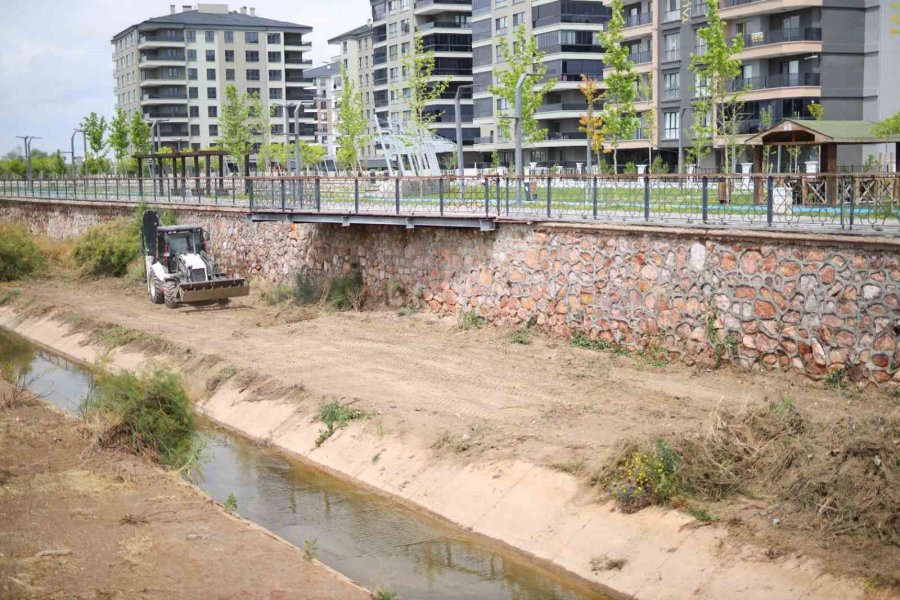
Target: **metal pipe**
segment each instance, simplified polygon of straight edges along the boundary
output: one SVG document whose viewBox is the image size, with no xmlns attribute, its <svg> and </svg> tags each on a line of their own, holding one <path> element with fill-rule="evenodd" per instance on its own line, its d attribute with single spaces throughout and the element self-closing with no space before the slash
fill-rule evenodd
<svg viewBox="0 0 900 600">
<path fill-rule="evenodd" d="M 522 114 L 522 89 L 527 78 L 527 73 L 522 73 L 517 81 L 515 89 L 515 159 L 516 174 L 519 178 L 523 176 L 522 151 L 523 137 Z"/>
<path fill-rule="evenodd" d="M 300 146 L 300 114 L 301 104 L 298 102 L 295 106 L 295 130 L 294 134 L 295 144 L 294 150 L 295 154 L 295 175 L 300 176 L 300 161 L 301 157 Z"/>
<path fill-rule="evenodd" d="M 684 158 L 683 135 L 684 129 L 683 125 L 685 112 L 691 108 L 688 106 L 681 109 L 679 120 L 678 145 L 678 174 L 683 174 L 684 168 Z"/>
<path fill-rule="evenodd" d="M 464 177 L 464 157 L 462 135 L 461 99 L 460 93 L 463 88 L 468 88 L 473 89 L 473 84 L 459 85 L 456 91 L 454 103 L 455 110 L 457 154 L 457 163 L 458 174 L 460 178 Z"/>
</svg>

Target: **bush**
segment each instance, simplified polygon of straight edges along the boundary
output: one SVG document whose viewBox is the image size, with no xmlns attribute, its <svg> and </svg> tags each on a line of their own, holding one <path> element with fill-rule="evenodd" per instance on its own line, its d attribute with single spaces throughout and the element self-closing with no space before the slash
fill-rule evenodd
<svg viewBox="0 0 900 600">
<path fill-rule="evenodd" d="M 136 235 L 131 223 L 124 219 L 117 219 L 96 225 L 88 229 L 78 241 L 75 247 L 73 256 L 77 264 L 86 267 L 92 274 L 119 277 L 124 276 L 127 272 L 131 263 L 140 257 L 139 239 Z"/>
<path fill-rule="evenodd" d="M 196 428 L 194 409 L 176 374 L 159 369 L 137 376 L 127 372 L 114 374 L 101 370 L 94 374 L 94 393 L 84 401 L 83 409 L 86 415 L 98 417 L 102 425 L 98 438 L 103 447 L 120 447 L 136 454 L 146 456 L 168 467 L 181 470 L 196 463 L 198 449 L 194 435 Z"/>
<path fill-rule="evenodd" d="M 325 303 L 332 308 L 339 310 L 360 310 L 365 299 L 366 292 L 361 272 L 355 263 L 347 275 L 336 277 L 328 281 L 306 273 L 300 272 L 295 273 L 292 294 L 294 303 L 301 306 L 321 303 Z"/>
<path fill-rule="evenodd" d="M 361 411 L 349 405 L 340 403 L 339 401 L 331 401 L 320 405 L 318 413 L 318 418 L 327 428 L 321 431 L 316 441 L 316 448 L 333 435 L 336 429 L 344 427 L 351 421 L 363 418 L 366 415 Z"/>
<path fill-rule="evenodd" d="M 0 281 L 13 281 L 29 275 L 40 269 L 43 265 L 43 257 L 38 246 L 24 227 L 18 224 L 0 224 Z"/>
</svg>

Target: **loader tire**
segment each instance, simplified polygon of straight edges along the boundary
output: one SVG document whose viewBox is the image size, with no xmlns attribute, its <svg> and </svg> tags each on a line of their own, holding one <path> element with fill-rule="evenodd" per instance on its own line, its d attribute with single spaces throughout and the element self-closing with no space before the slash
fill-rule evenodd
<svg viewBox="0 0 900 600">
<path fill-rule="evenodd" d="M 162 304 L 165 300 L 163 285 L 163 283 L 152 271 L 149 276 L 148 292 L 151 303 L 156 304 Z"/>
<path fill-rule="evenodd" d="M 175 308 L 179 305 L 178 296 L 178 284 L 174 281 L 165 281 L 163 284 L 163 291 L 165 304 L 169 308 Z"/>
</svg>

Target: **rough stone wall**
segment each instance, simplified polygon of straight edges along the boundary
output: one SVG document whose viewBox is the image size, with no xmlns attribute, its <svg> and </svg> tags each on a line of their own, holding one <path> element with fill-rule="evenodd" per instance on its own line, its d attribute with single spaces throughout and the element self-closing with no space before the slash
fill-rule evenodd
<svg viewBox="0 0 900 600">
<path fill-rule="evenodd" d="M 751 235 L 690 231 L 504 224 L 491 233 L 452 229 L 310 225 L 246 222 L 243 213 L 219 210 L 185 210 L 179 222 L 199 222 L 210 230 L 218 258 L 231 270 L 273 282 L 287 282 L 298 269 L 322 277 L 332 277 L 358 267 L 373 300 L 416 303 L 436 313 L 453 314 L 474 310 L 496 325 L 519 326 L 527 322 L 554 335 L 570 336 L 577 332 L 639 350 L 650 346 L 687 362 L 712 361 L 717 353 L 740 364 L 801 371 L 816 377 L 843 369 L 850 378 L 900 387 L 900 245 L 894 240 L 848 242 L 822 236 Z M 0 218 L 23 218 L 33 229 L 68 238 L 99 218 L 94 208 L 64 209 L 48 216 L 46 206 L 31 212 L 10 209 L 0 200 Z"/>
</svg>

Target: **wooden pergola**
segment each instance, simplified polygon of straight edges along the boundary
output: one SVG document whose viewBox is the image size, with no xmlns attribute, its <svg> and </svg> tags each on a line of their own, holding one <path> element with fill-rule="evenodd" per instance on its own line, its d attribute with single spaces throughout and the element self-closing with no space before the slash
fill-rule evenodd
<svg viewBox="0 0 900 600">
<path fill-rule="evenodd" d="M 891 143 L 895 144 L 896 171 L 900 173 L 900 136 L 880 137 L 874 134 L 875 122 L 868 121 L 784 119 L 767 130 L 757 133 L 746 140 L 745 144 L 754 148 L 753 173 L 763 173 L 763 148 L 767 146 L 819 146 L 821 150 L 820 160 L 822 174 L 834 174 L 838 173 L 837 155 L 838 145 L 869 145 Z M 826 187 L 826 197 L 829 202 L 835 201 L 838 194 L 836 178 L 828 178 L 825 183 Z"/>
<path fill-rule="evenodd" d="M 187 190 L 187 161 L 192 159 L 194 171 L 197 175 L 197 192 L 200 192 L 200 166 L 199 162 L 201 158 L 205 159 L 206 192 L 210 195 L 212 188 L 212 171 L 211 167 L 213 158 L 218 158 L 217 169 L 218 188 L 222 188 L 222 181 L 224 177 L 226 152 L 222 150 L 210 149 L 183 151 L 175 150 L 171 152 L 154 152 L 132 155 L 137 161 L 138 172 L 140 176 L 139 181 L 139 190 L 143 194 L 143 161 L 152 160 L 156 169 L 156 175 L 159 179 L 162 186 L 163 178 L 163 166 L 166 160 L 171 160 L 173 176 L 177 181 L 179 174 L 179 162 L 180 166 L 181 185 L 182 190 Z M 245 175 L 249 176 L 249 157 L 245 162 Z"/>
</svg>

